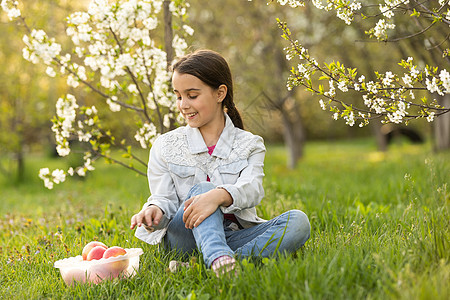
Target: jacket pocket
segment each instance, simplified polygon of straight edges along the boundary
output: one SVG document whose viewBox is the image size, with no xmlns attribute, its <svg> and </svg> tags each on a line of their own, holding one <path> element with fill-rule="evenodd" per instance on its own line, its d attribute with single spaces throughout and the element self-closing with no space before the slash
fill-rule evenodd
<svg viewBox="0 0 450 300">
<path fill-rule="evenodd" d="M 224 184 L 235 184 L 238 179 L 243 169 L 247 167 L 248 166 L 248 162 L 245 158 L 244 160 L 240 160 L 226 165 L 223 165 L 219 167 L 219 171 L 222 177 L 223 183 Z"/>
<path fill-rule="evenodd" d="M 189 191 L 194 184 L 196 168 L 192 166 L 186 166 L 169 163 L 168 165 L 169 171 L 174 182 L 177 194 L 182 202 L 184 201 Z"/>
</svg>

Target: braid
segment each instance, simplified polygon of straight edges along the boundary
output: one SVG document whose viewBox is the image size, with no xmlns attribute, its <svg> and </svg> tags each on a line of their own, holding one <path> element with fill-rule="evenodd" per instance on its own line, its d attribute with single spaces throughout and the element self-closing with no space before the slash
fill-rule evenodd
<svg viewBox="0 0 450 300">
<path fill-rule="evenodd" d="M 242 129 L 244 129 L 244 127 L 242 119 L 239 112 L 234 103 L 228 96 L 224 101 L 228 103 L 224 103 L 225 109 L 226 107 L 226 112 L 232 121 L 235 127 Z"/>
</svg>

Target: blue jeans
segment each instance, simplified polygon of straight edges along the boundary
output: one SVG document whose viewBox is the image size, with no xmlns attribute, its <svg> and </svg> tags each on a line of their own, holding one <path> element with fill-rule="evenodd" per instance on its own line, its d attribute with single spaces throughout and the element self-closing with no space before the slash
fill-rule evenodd
<svg viewBox="0 0 450 300">
<path fill-rule="evenodd" d="M 197 248 L 202 252 L 205 264 L 209 267 L 215 259 L 223 255 L 243 257 L 254 256 L 267 257 L 284 252 L 294 252 L 300 248 L 310 238 L 310 224 L 306 214 L 298 210 L 293 210 L 286 212 L 271 220 L 254 226 L 253 227 L 234 231 L 228 228 L 232 221 L 225 220 L 222 212 L 219 208 L 199 225 L 191 230 L 186 228 L 183 221 L 184 205 L 181 205 L 176 214 L 169 224 L 167 233 L 164 239 L 164 243 L 167 248 L 176 250 L 184 254 L 192 254 Z M 210 182 L 202 182 L 193 186 L 188 194 L 187 199 L 204 193 L 216 187 Z"/>
</svg>

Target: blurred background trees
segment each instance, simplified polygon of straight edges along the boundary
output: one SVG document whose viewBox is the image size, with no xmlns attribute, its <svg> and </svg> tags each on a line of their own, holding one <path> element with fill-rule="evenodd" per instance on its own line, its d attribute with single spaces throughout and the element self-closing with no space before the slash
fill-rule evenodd
<svg viewBox="0 0 450 300">
<path fill-rule="evenodd" d="M 210 1 L 190 0 L 188 24 L 196 31 L 188 41 L 191 50 L 207 48 L 220 52 L 228 59 L 234 76 L 237 105 L 243 115 L 246 129 L 263 136 L 268 143 L 285 143 L 289 154 L 288 165 L 294 167 L 303 154 L 304 145 L 307 140 L 321 139 L 332 140 L 345 138 L 372 137 L 376 140 L 379 150 L 387 150 L 387 132 L 399 132 L 400 125 L 383 127 L 374 121 L 368 128 L 348 127 L 343 120 L 334 121 L 329 113 L 322 111 L 316 96 L 299 88 L 287 91 L 286 82 L 292 64 L 286 60 L 283 48 L 287 46 L 276 23 L 276 18 L 286 21 L 296 38 L 318 58 L 326 62 L 341 61 L 348 67 L 357 66 L 361 73 L 374 75 L 373 71 L 384 72 L 395 67 L 398 62 L 412 53 L 424 64 L 448 66 L 448 60 L 434 54 L 433 50 L 449 42 L 445 30 L 430 31 L 426 37 L 419 35 L 395 43 L 391 42 L 380 43 L 368 40 L 364 33 L 371 26 L 360 23 L 349 26 L 335 17 L 335 13 L 318 10 L 311 5 L 295 9 L 274 4 L 266 5 L 267 1 L 248 1 L 236 0 Z M 22 58 L 22 35 L 4 14 L 0 14 L 0 62 L 2 66 L 0 96 L 0 154 L 8 159 L 1 160 L 0 172 L 8 176 L 14 174 L 19 180 L 23 177 L 24 155 L 33 150 L 50 152 L 55 147 L 49 120 L 54 114 L 56 98 L 70 91 L 59 79 L 46 77 L 44 67 L 30 64 Z M 84 9 L 90 1 L 41 0 L 35 1 L 26 0 L 27 19 L 34 28 L 42 28 L 60 41 L 66 35 L 64 18 L 74 11 Z M 411 123 L 407 128 L 428 139 L 434 136 L 436 149 L 449 149 L 449 118 L 448 114 L 431 125 L 421 120 Z M 115 128 L 120 136 L 132 136 L 136 133 L 129 130 L 126 115 L 120 118 L 102 117 L 108 126 Z M 416 32 L 423 25 L 412 22 L 406 15 L 404 21 L 398 25 L 398 38 Z M 76 96 L 88 105 L 94 95 L 86 91 Z M 442 97 L 439 101 L 448 107 L 448 99 Z M 357 101 L 350 96 L 349 103 Z"/>
<path fill-rule="evenodd" d="M 32 151 L 49 151 L 47 147 L 55 144 L 52 141 L 51 122 L 57 97 L 67 89 L 61 80 L 45 76 L 45 67 L 31 64 L 22 58 L 22 49 L 24 45 L 22 41 L 23 32 L 18 29 L 15 23 L 10 22 L 3 12 L 0 16 L 0 63 L 1 67 L 0 76 L 0 154 L 3 159 L 0 160 L 0 174 L 21 182 L 24 178 L 25 166 L 25 156 Z M 78 7 L 81 3 L 73 5 L 71 1 L 43 0 L 32 1 L 24 1 L 32 19 L 27 20 L 35 27 L 44 27 L 48 29 L 49 33 L 55 36 L 62 36 L 65 31 L 64 23 L 61 22 L 61 18 Z"/>
</svg>

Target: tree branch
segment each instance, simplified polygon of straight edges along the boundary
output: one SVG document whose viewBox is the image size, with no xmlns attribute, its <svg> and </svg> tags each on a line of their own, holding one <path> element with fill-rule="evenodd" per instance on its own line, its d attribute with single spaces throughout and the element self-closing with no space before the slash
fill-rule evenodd
<svg viewBox="0 0 450 300">
<path fill-rule="evenodd" d="M 124 167 L 136 172 L 140 175 L 147 176 L 147 174 L 137 169 L 132 166 L 126 164 L 120 161 L 109 156 L 103 154 L 99 152 L 95 151 L 96 154 L 100 156 L 106 158 L 104 159 L 110 160 L 114 163 L 118 164 Z"/>
<path fill-rule="evenodd" d="M 141 101 L 143 106 L 143 110 L 142 111 L 147 119 L 150 123 L 154 123 L 153 122 L 150 116 L 148 115 L 147 108 L 146 100 L 142 93 L 142 91 L 134 75 L 128 66 L 126 66 L 126 70 L 133 82 L 136 86 L 138 90 Z M 124 53 L 123 50 L 122 46 L 117 36 L 110 26 L 109 28 L 116 42 L 119 46 L 120 52 L 122 54 Z"/>
</svg>

